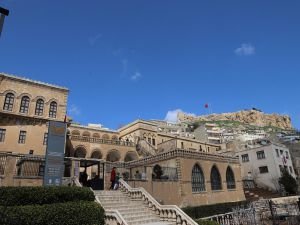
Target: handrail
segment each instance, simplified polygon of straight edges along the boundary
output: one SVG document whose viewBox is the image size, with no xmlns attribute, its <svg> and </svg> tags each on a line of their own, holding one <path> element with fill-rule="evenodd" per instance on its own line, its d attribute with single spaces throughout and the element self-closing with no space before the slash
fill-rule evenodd
<svg viewBox="0 0 300 225">
<path fill-rule="evenodd" d="M 80 183 L 78 178 L 76 177 L 73 178 L 74 184 L 78 187 L 83 187 L 81 183 Z"/>
<path fill-rule="evenodd" d="M 105 217 L 107 218 L 111 217 L 115 219 L 120 225 L 128 225 L 128 224 L 118 210 L 105 210 Z M 95 199 L 98 204 L 102 205 L 101 202 L 97 196 L 96 195 Z"/>
<path fill-rule="evenodd" d="M 138 198 L 142 198 L 142 200 L 146 201 L 146 202 L 150 208 L 157 212 L 161 219 L 170 220 L 181 221 L 180 225 L 181 224 L 192 225 L 199 225 L 178 207 L 179 206 L 173 205 L 162 205 L 157 202 L 144 188 L 133 188 L 122 179 L 120 179 L 120 188 L 124 190 L 128 193 L 129 193 L 129 197 Z"/>
<path fill-rule="evenodd" d="M 140 143 L 146 143 L 146 146 L 150 149 L 150 153 L 147 149 L 147 154 L 148 152 L 151 156 L 155 155 L 157 150 L 149 143 L 145 140 L 144 139 L 140 139 L 138 142 L 138 145 L 142 147 L 142 144 Z"/>
</svg>

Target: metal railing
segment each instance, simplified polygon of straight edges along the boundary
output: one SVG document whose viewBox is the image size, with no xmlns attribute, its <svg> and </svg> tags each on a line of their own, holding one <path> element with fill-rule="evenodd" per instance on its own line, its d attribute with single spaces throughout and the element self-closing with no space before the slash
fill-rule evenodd
<svg viewBox="0 0 300 225">
<path fill-rule="evenodd" d="M 26 177 L 34 177 L 43 176 L 45 164 L 45 158 L 44 156 L 28 155 L 19 155 L 15 157 L 17 158 L 16 162 L 15 171 L 15 176 Z"/>
<path fill-rule="evenodd" d="M 157 177 L 155 174 L 155 171 L 153 171 L 153 175 L 152 180 L 155 181 L 178 181 L 178 173 L 177 168 L 171 167 L 159 167 L 161 168 L 161 172 L 162 172 L 161 176 Z"/>
<path fill-rule="evenodd" d="M 0 175 L 4 175 L 5 171 L 6 164 L 7 156 L 6 154 L 0 154 Z"/>
</svg>

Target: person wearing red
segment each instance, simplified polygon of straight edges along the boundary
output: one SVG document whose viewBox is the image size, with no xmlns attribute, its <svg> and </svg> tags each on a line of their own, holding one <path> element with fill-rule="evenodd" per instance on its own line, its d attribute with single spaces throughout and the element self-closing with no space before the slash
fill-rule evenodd
<svg viewBox="0 0 300 225">
<path fill-rule="evenodd" d="M 111 176 L 110 180 L 111 182 L 110 190 L 114 190 L 114 187 L 116 179 L 116 167 L 113 167 L 111 172 Z"/>
</svg>

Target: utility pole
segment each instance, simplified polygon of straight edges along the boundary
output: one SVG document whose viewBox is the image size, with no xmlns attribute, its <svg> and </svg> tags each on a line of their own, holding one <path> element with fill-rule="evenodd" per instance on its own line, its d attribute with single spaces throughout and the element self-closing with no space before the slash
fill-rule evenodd
<svg viewBox="0 0 300 225">
<path fill-rule="evenodd" d="M 1 35 L 4 23 L 5 17 L 9 15 L 9 10 L 4 8 L 0 7 L 0 38 L 1 36 Z"/>
</svg>

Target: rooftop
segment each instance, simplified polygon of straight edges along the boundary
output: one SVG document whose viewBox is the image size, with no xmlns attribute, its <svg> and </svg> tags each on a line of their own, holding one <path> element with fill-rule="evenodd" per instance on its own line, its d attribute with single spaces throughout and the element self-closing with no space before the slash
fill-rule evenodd
<svg viewBox="0 0 300 225">
<path fill-rule="evenodd" d="M 52 84 L 51 84 L 44 82 L 34 80 L 24 77 L 17 76 L 15 75 L 9 74 L 2 72 L 0 72 L 0 76 L 2 76 L 12 79 L 16 80 L 23 81 L 36 84 L 39 85 L 45 86 L 49 87 L 63 90 L 68 91 L 69 91 L 69 89 L 65 87 L 60 86 Z"/>
</svg>

